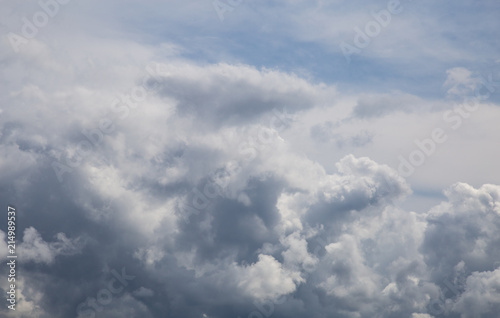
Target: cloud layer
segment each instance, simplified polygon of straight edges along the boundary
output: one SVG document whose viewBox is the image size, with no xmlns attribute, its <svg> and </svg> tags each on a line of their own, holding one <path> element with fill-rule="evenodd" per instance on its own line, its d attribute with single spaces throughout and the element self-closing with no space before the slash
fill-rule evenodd
<svg viewBox="0 0 500 318">
<path fill-rule="evenodd" d="M 500 171 L 498 167 L 498 52 L 496 4 L 487 2 L 473 6 L 471 1 L 453 2 L 453 9 L 428 1 L 399 3 L 404 10 L 347 63 L 338 43 L 352 40 L 357 27 L 364 28 L 388 3 L 301 1 L 251 2 L 227 1 L 222 23 L 212 2 L 182 1 L 69 2 L 47 0 L 40 3 L 3 4 L 0 49 L 2 103 L 0 107 L 0 202 L 17 206 L 18 300 L 16 312 L 0 307 L 0 317 L 178 317 L 199 318 L 254 317 L 437 318 L 497 317 L 500 309 Z M 398 169 L 401 158 L 413 163 L 421 152 L 424 160 L 405 178 Z M 1 228 L 0 259 L 7 263 L 6 228 Z M 428 148 L 435 129 L 440 129 L 446 140 Z M 47 12 L 47 23 L 33 22 L 39 12 Z M 6 279 L 0 281 L 4 296 L 9 287 Z M 37 35 L 26 36 L 31 24 Z M 0 267 L 3 278 L 9 269 Z M 489 41 L 473 40 L 480 35 Z"/>
</svg>

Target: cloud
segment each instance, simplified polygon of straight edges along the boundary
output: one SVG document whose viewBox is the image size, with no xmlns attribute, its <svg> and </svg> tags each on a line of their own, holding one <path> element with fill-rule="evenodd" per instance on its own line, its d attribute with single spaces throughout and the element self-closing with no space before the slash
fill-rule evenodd
<svg viewBox="0 0 500 318">
<path fill-rule="evenodd" d="M 454 266 L 463 261 L 468 271 L 490 271 L 496 269 L 498 262 L 499 252 L 497 248 L 500 238 L 495 229 L 500 225 L 498 202 L 500 195 L 499 186 L 486 184 L 477 189 L 462 183 L 457 183 L 448 189 L 445 193 L 449 201 L 431 209 L 428 215 L 428 224 L 422 250 L 427 259 L 427 263 L 432 265 L 435 271 L 442 277 L 451 272 Z"/>
<path fill-rule="evenodd" d="M 154 296 L 154 291 L 150 289 L 144 287 L 140 287 L 139 289 L 133 292 L 133 295 L 140 298 L 142 297 L 142 298 L 146 297 L 150 297 Z"/>
<path fill-rule="evenodd" d="M 444 82 L 443 87 L 447 88 L 447 95 L 450 97 L 454 97 L 463 98 L 467 96 L 472 94 L 480 82 L 479 78 L 473 76 L 472 72 L 465 68 L 461 67 L 456 67 L 446 71 L 447 75 L 446 81 Z"/>
<path fill-rule="evenodd" d="M 362 95 L 359 99 L 357 104 L 353 110 L 352 117 L 361 119 L 381 117 L 394 112 L 401 112 L 410 113 L 430 107 L 426 102 L 415 96 L 407 94 L 384 94 L 382 95 Z"/>
<path fill-rule="evenodd" d="M 460 296 L 453 307 L 453 311 L 460 314 L 463 317 L 475 317 L 479 316 L 484 317 L 494 317 L 500 308 L 499 294 L 500 280 L 500 268 L 493 271 L 479 272 L 474 272 L 468 277 L 464 292 Z"/>
<path fill-rule="evenodd" d="M 325 143 L 334 142 L 338 148 L 349 147 L 358 148 L 363 147 L 373 142 L 374 134 L 364 130 L 354 135 L 350 136 L 345 136 L 338 133 L 334 133 L 334 124 L 329 121 L 322 124 L 318 124 L 314 126 L 310 130 L 310 134 L 312 138 L 320 142 Z"/>
<path fill-rule="evenodd" d="M 41 236 L 35 228 L 31 227 L 24 230 L 23 242 L 19 246 L 18 252 L 23 262 L 27 262 L 31 261 L 37 263 L 53 264 L 55 259 L 59 255 L 72 255 L 80 253 L 85 243 L 82 238 L 72 239 L 74 240 L 68 239 L 64 233 L 58 233 L 56 237 L 58 239 L 51 243 L 44 241 Z"/>
<path fill-rule="evenodd" d="M 450 108 L 450 102 L 477 89 L 476 73 L 488 77 L 498 50 L 496 7 L 462 0 L 450 7 L 428 1 L 419 6 L 404 2 L 404 10 L 348 67 L 338 46 L 386 5 L 298 0 L 242 2 L 220 22 L 211 2 L 182 1 L 70 2 L 16 54 L 5 37 L 0 40 L 0 60 L 2 64 L 0 119 L 0 206 L 18 206 L 18 312 L 0 308 L 0 317 L 63 317 L 89 316 L 122 317 L 329 317 L 494 317 L 498 311 L 500 186 L 490 183 L 497 179 L 496 145 L 498 106 L 493 98 L 470 117 L 459 133 L 445 130 L 449 138 L 421 168 L 422 174 L 404 180 L 396 171 L 398 156 L 443 122 L 439 110 Z M 21 30 L 24 16 L 31 20 L 39 4 L 8 4 L 2 14 L 1 33 Z M 446 185 L 444 196 L 425 197 L 420 193 L 437 193 Z M 0 258 L 5 259 L 7 246 L 0 242 Z M 3 293 L 10 287 L 4 279 L 0 283 Z M 124 281 L 125 272 L 135 279 Z"/>
<path fill-rule="evenodd" d="M 281 296 L 293 292 L 296 288 L 296 284 L 302 281 L 298 273 L 291 272 L 284 270 L 279 262 L 271 256 L 267 255 L 259 255 L 258 262 L 247 267 L 238 270 L 236 277 L 238 277 L 238 287 L 255 299 L 263 300 L 268 299 L 275 300 Z"/>
<path fill-rule="evenodd" d="M 432 318 L 432 316 L 428 314 L 425 314 L 413 313 L 411 318 Z"/>
<path fill-rule="evenodd" d="M 218 126 L 230 124 L 235 125 L 254 120 L 264 113 L 277 108 L 281 110 L 285 104 L 286 109 L 293 112 L 310 108 L 326 103 L 323 96 L 334 96 L 336 90 L 323 84 L 314 85 L 292 74 L 284 74 L 278 71 L 265 69 L 260 70 L 244 65 L 230 65 L 221 63 L 216 65 L 200 66 L 176 63 L 159 66 L 163 75 L 160 94 L 175 100 L 177 112 L 182 115 L 195 115 L 200 119 L 200 123 L 212 123 Z"/>
</svg>

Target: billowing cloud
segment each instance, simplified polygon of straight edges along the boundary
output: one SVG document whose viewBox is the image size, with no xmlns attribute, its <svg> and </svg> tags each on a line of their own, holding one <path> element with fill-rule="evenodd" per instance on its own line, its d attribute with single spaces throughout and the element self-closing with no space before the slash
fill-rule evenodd
<svg viewBox="0 0 500 318">
<path fill-rule="evenodd" d="M 468 277 L 464 292 L 460 296 L 452 308 L 453 312 L 460 313 L 462 317 L 473 317 L 477 316 L 486 317 L 494 317 L 498 312 L 500 308 L 499 294 L 500 278 L 500 269 L 493 270 L 495 271 L 474 272 Z"/>
<path fill-rule="evenodd" d="M 48 0 L 39 3 L 3 4 L 0 47 L 2 101 L 0 107 L 0 206 L 16 205 L 16 270 L 17 310 L 0 307 L 0 317 L 152 317 L 222 318 L 233 317 L 300 317 L 379 318 L 496 317 L 500 309 L 500 191 L 497 156 L 498 116 L 497 24 L 497 8 L 490 3 L 477 4 L 467 0 L 444 5 L 428 1 L 423 5 L 400 1 L 401 10 L 373 35 L 391 1 L 379 5 L 340 1 L 215 2 L 179 1 L 84 2 Z M 398 158 L 414 152 L 437 126 L 442 128 L 447 140 L 426 153 L 425 160 L 407 180 L 397 173 Z M 368 28 L 372 35 L 348 65 L 338 43 L 362 36 Z M 453 105 L 479 90 L 484 95 L 475 111 L 462 112 Z M 0 259 L 7 260 L 6 229 L 0 229 Z M 461 123 L 459 128 L 450 127 L 442 112 L 452 110 Z M 2 278 L 0 288 L 4 294 L 11 289 L 10 282 Z M 12 32 L 25 38 L 13 46 Z M 11 268 L 0 266 L 1 277 L 7 277 Z"/>
</svg>

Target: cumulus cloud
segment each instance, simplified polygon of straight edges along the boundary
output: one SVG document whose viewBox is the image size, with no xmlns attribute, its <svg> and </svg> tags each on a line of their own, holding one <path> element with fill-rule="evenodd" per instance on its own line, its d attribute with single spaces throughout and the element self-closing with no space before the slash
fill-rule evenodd
<svg viewBox="0 0 500 318">
<path fill-rule="evenodd" d="M 500 224 L 498 202 L 500 195 L 498 186 L 486 184 L 476 189 L 467 184 L 457 183 L 448 189 L 445 193 L 449 201 L 431 209 L 428 214 L 428 224 L 424 243 L 422 247 L 425 256 L 441 275 L 451 272 L 452 268 L 463 261 L 468 271 L 483 271 L 494 270 L 498 265 L 499 252 L 497 248 L 500 238 L 496 230 Z"/>
<path fill-rule="evenodd" d="M 240 269 L 236 276 L 239 280 L 238 287 L 241 288 L 252 297 L 260 300 L 265 299 L 275 300 L 281 296 L 293 292 L 296 288 L 296 283 L 302 282 L 298 273 L 288 272 L 283 269 L 281 264 L 271 256 L 267 255 L 259 255 L 258 262 L 247 267 Z"/>
<path fill-rule="evenodd" d="M 4 99 L 0 106 L 0 203 L 17 205 L 18 309 L 15 313 L 0 307 L 1 317 L 214 317 L 301 317 L 382 318 L 495 317 L 499 311 L 500 251 L 500 186 L 495 184 L 498 174 L 495 160 L 498 108 L 494 97 L 463 126 L 463 138 L 449 138 L 420 168 L 428 174 L 404 179 L 394 169 L 397 156 L 425 134 L 425 129 L 442 121 L 438 110 L 449 107 L 449 100 L 467 95 L 478 87 L 477 70 L 469 63 L 476 47 L 458 49 L 458 43 L 484 26 L 491 4 L 477 5 L 472 25 L 462 27 L 441 14 L 441 5 L 427 2 L 425 7 L 405 5 L 405 18 L 393 16 L 390 25 L 360 53 L 358 62 L 347 67 L 337 43 L 354 35 L 356 26 L 375 19 L 370 12 L 385 9 L 374 4 L 360 8 L 353 2 L 291 1 L 241 3 L 225 13 L 226 19 L 221 24 L 211 2 L 176 2 L 69 2 L 16 53 L 5 36 L 0 41 L 0 59 L 3 69 L 0 90 Z M 40 8 L 39 4 L 5 4 L 0 31 L 21 33 L 24 15 L 30 20 Z M 479 53 L 487 62 L 497 52 L 493 35 Z M 6 260 L 5 232 L 0 231 L 0 258 Z M 443 196 L 428 198 L 427 193 L 439 192 L 442 182 L 448 182 Z M 449 34 L 456 26 L 462 31 L 455 42 Z M 437 17 L 444 20 L 442 33 L 436 26 Z M 4 293 L 10 286 L 2 279 L 0 287 Z M 435 163 L 439 170 L 426 170 Z M 9 269 L 1 267 L 2 278 Z M 467 7 L 467 0 L 455 5 Z"/>
<path fill-rule="evenodd" d="M 499 292 L 500 282 L 500 269 L 496 268 L 494 271 L 474 272 L 468 277 L 464 292 L 462 293 L 453 307 L 453 311 L 461 314 L 462 317 L 475 317 L 479 316 L 484 317 L 492 317 L 496 316 L 500 309 L 500 296 Z"/>
</svg>

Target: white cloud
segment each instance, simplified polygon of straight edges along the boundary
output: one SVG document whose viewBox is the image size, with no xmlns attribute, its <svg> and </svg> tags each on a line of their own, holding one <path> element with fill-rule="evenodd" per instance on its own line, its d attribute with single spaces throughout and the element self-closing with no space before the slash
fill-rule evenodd
<svg viewBox="0 0 500 318">
<path fill-rule="evenodd" d="M 276 316 L 292 317 L 397 317 L 432 318 L 428 303 L 441 299 L 447 312 L 467 317 L 494 316 L 498 311 L 500 192 L 498 162 L 498 106 L 494 94 L 455 131 L 443 121 L 441 110 L 451 110 L 451 103 L 474 92 L 479 82 L 476 76 L 490 70 L 489 61 L 496 60 L 497 9 L 487 3 L 458 2 L 451 7 L 425 0 L 421 6 L 410 2 L 348 67 L 339 49 L 340 41 L 353 39 L 354 29 L 374 19 L 371 13 L 387 6 L 345 1 L 259 1 L 240 3 L 221 24 L 210 1 L 71 2 L 16 54 L 4 36 L 0 42 L 0 60 L 2 64 L 0 119 L 0 192 L 5 204 L 19 200 L 24 234 L 18 245 L 23 277 L 19 286 L 19 311 L 27 316 L 54 317 L 74 316 L 74 306 L 104 288 L 102 278 L 109 266 L 121 266 L 139 278 L 100 312 L 105 317 L 170 315 L 177 317 L 233 317 L 253 312 L 256 299 L 272 305 Z M 408 180 L 397 175 L 398 155 L 407 155 L 438 126 L 446 130 L 448 138 Z M 36 3 L 8 4 L 1 13 L 1 32 L 21 29 L 24 15 L 30 18 L 39 7 Z M 226 183 L 223 191 L 209 197 L 204 208 L 184 214 L 194 195 L 205 192 L 205 185 L 216 176 Z M 158 86 L 142 101 L 133 106 L 125 99 L 144 83 Z M 60 183 L 51 165 L 55 161 L 70 168 Z M 113 121 L 114 132 L 98 133 L 102 119 Z M 457 295 L 445 290 L 449 281 L 460 284 Z M 89 154 L 82 155 L 81 142 L 94 143 Z M 6 245 L 0 242 L 0 258 L 5 258 Z M 286 303 L 276 303 L 284 294 L 290 297 Z"/>
<path fill-rule="evenodd" d="M 80 238 L 74 239 L 68 239 L 64 233 L 58 233 L 56 237 L 56 241 L 49 243 L 44 240 L 35 228 L 31 227 L 24 230 L 23 241 L 18 247 L 18 252 L 21 261 L 26 262 L 44 263 L 49 265 L 54 263 L 56 257 L 60 255 L 73 255 L 81 252 L 85 242 Z"/>
<path fill-rule="evenodd" d="M 447 75 L 446 81 L 444 82 L 443 86 L 448 89 L 446 94 L 451 97 L 456 97 L 463 98 L 469 95 L 473 95 L 475 89 L 478 85 L 480 83 L 478 78 L 473 76 L 472 72 L 466 68 L 460 67 L 456 67 L 446 71 Z"/>
<path fill-rule="evenodd" d="M 283 268 L 279 262 L 271 256 L 260 254 L 257 262 L 251 265 L 243 267 L 237 267 L 236 271 L 238 279 L 238 287 L 242 289 L 245 293 L 259 300 L 275 300 L 281 296 L 286 295 L 294 291 L 295 291 L 297 284 L 303 281 L 298 272 L 291 272 Z"/>
</svg>

